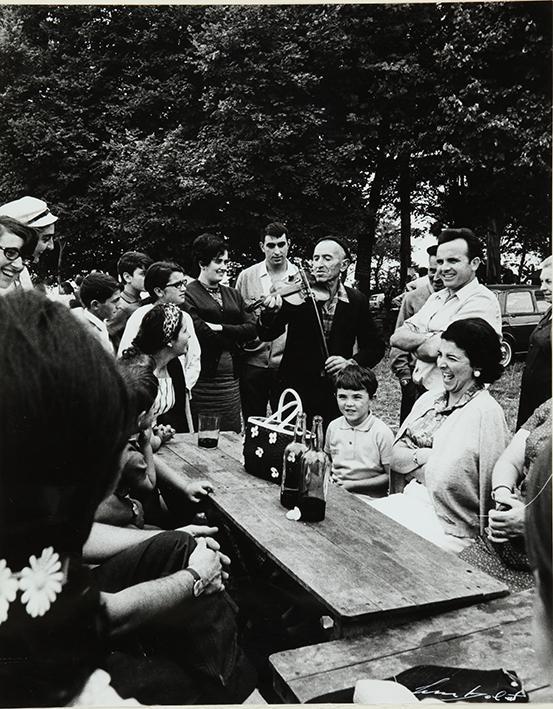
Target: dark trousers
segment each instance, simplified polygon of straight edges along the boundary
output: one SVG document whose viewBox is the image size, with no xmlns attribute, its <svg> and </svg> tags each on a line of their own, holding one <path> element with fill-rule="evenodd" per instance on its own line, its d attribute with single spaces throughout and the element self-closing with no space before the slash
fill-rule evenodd
<svg viewBox="0 0 553 709">
<path fill-rule="evenodd" d="M 320 415 L 323 419 L 323 428 L 325 432 L 330 422 L 341 416 L 336 400 L 334 383 L 329 377 L 315 373 L 304 374 L 287 373 L 283 378 L 285 386 L 295 389 L 301 398 L 304 411 L 307 415 L 307 424 L 309 428 L 312 424 L 313 415 Z"/>
<path fill-rule="evenodd" d="M 416 384 L 412 379 L 410 382 L 401 388 L 402 398 L 401 396 L 400 417 L 400 424 L 402 423 L 411 411 L 415 402 L 421 395 L 427 391 L 425 387 L 420 384 Z"/>
<path fill-rule="evenodd" d="M 112 639 L 106 668 L 112 676 L 112 684 L 122 697 L 133 697 L 146 704 L 241 703 L 255 687 L 255 674 L 239 646 L 235 619 L 237 608 L 228 595 L 224 592 L 184 600 L 168 613 L 161 612 L 137 630 L 122 634 Z M 172 531 L 159 534 L 116 555 L 92 571 L 94 582 L 100 591 L 114 593 L 139 583 L 164 577 L 186 567 L 196 544 L 192 537 L 182 532 Z"/>
<path fill-rule="evenodd" d="M 265 368 L 243 363 L 240 374 L 240 392 L 243 417 L 246 423 L 249 416 L 258 416 L 265 417 L 267 413 L 267 407 L 270 402 L 272 412 L 276 411 L 280 395 L 284 389 L 278 369 Z"/>
</svg>

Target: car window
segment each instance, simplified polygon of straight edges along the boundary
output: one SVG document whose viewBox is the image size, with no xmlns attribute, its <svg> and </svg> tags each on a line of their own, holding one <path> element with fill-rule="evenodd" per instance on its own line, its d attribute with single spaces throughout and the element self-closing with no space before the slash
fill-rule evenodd
<svg viewBox="0 0 553 709">
<path fill-rule="evenodd" d="M 507 294 L 507 303 L 506 307 L 508 313 L 534 313 L 534 306 L 531 294 L 529 291 L 522 291 L 518 292 L 512 292 Z"/>
<path fill-rule="evenodd" d="M 542 291 L 536 291 L 535 294 L 537 304 L 537 308 L 538 312 L 543 313 L 549 308 L 550 304 L 544 299 L 544 295 Z"/>
</svg>

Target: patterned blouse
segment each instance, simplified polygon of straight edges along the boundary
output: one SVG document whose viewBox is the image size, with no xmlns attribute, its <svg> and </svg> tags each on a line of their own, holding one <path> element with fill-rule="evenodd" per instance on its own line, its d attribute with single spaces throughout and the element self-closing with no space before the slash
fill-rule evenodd
<svg viewBox="0 0 553 709">
<path fill-rule="evenodd" d="M 400 439 L 413 448 L 432 448 L 434 435 L 451 412 L 466 405 L 482 388 L 473 386 L 461 397 L 457 403 L 452 406 L 448 405 L 448 393 L 444 392 L 436 397 L 434 407 L 428 411 L 421 417 L 413 421 L 412 425 L 407 427 Z"/>
</svg>

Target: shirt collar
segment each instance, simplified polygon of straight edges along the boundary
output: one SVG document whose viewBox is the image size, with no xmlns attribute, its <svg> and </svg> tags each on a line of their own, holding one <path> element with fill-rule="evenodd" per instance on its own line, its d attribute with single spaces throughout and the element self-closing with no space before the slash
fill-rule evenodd
<svg viewBox="0 0 553 709">
<path fill-rule="evenodd" d="M 285 278 L 296 273 L 297 271 L 297 267 L 287 259 L 287 268 L 284 274 Z M 258 264 L 259 269 L 258 274 L 260 278 L 264 277 L 269 275 L 266 264 L 265 260 Z"/>
<path fill-rule="evenodd" d="M 476 277 L 456 292 L 452 293 L 447 287 L 436 293 L 436 298 L 439 300 L 444 302 L 451 298 L 456 297 L 462 302 L 465 302 L 480 286 L 478 279 Z"/>
<path fill-rule="evenodd" d="M 482 388 L 476 385 L 472 385 L 462 396 L 457 403 L 452 406 L 448 405 L 448 393 L 444 391 L 437 396 L 435 400 L 435 410 L 439 413 L 451 413 L 455 408 L 460 408 L 467 404 L 472 398 L 482 391 Z"/>
<path fill-rule="evenodd" d="M 373 424 L 375 417 L 370 411 L 365 420 L 356 426 L 352 426 L 346 421 L 345 417 L 341 417 L 339 428 L 342 430 L 355 430 L 364 432 L 369 431 Z"/>
<path fill-rule="evenodd" d="M 104 321 L 100 319 L 91 312 L 85 308 L 84 309 L 85 315 L 91 324 L 92 324 L 97 328 L 102 331 L 106 331 L 107 327 Z"/>
<path fill-rule="evenodd" d="M 349 298 L 345 287 L 344 285 L 340 280 L 337 292 L 337 296 L 338 300 L 343 301 L 341 302 L 350 303 Z"/>
</svg>

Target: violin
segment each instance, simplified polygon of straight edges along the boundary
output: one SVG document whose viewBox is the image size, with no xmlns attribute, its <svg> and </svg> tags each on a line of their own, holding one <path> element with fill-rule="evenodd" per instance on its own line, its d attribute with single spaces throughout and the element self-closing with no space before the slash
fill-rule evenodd
<svg viewBox="0 0 553 709">
<path fill-rule="evenodd" d="M 327 302 L 330 298 L 330 294 L 327 288 L 322 284 L 317 283 L 312 275 L 305 272 L 304 268 L 299 268 L 296 274 L 289 277 L 288 281 L 279 283 L 271 288 L 268 295 L 260 298 L 245 307 L 247 312 L 252 312 L 260 308 L 265 300 L 270 295 L 279 295 L 285 300 L 293 305 L 300 305 L 310 299 L 319 302 Z"/>
</svg>

